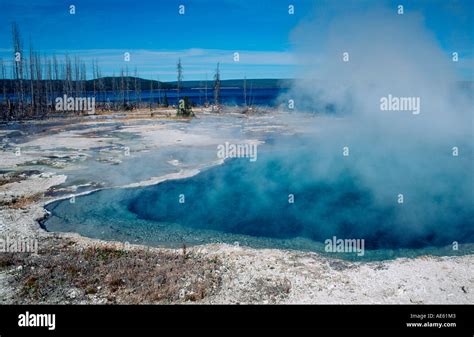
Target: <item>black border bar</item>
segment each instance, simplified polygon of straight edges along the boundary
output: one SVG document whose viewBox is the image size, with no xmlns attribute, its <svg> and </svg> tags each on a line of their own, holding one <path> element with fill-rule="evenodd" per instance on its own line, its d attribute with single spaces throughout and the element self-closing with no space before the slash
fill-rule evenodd
<svg viewBox="0 0 474 337">
<path fill-rule="evenodd" d="M 366 332 L 400 332 L 411 335 L 427 335 L 458 336 L 460 332 L 468 336 L 474 336 L 474 305 L 469 305 L 201 305 L 193 305 L 20 305 L 12 305 L 0 306 L 0 337 L 25 335 L 36 336 L 61 336 L 75 333 L 95 335 L 96 332 L 122 334 L 145 332 L 213 331 L 225 334 L 238 331 L 247 332 L 254 330 L 276 331 L 289 330 L 295 332 L 300 331 L 357 332 L 362 330 Z M 18 316 L 27 312 L 31 314 L 55 314 L 55 330 L 49 330 L 45 327 L 18 327 Z M 455 323 L 457 327 L 407 327 L 407 323 L 424 323 Z"/>
</svg>

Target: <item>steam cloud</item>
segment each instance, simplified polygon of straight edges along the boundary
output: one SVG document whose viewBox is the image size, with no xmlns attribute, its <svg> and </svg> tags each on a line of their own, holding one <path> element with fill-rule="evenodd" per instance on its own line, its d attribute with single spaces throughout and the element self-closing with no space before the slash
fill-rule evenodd
<svg viewBox="0 0 474 337">
<path fill-rule="evenodd" d="M 341 115 L 343 119 L 315 119 L 313 140 L 317 154 L 313 159 L 310 179 L 316 177 L 336 178 L 343 168 L 347 168 L 360 179 L 359 183 L 370 191 L 380 208 L 392 207 L 396 218 L 393 222 L 374 224 L 373 232 L 379 231 L 390 232 L 392 237 L 399 237 L 402 244 L 415 241 L 422 237 L 429 243 L 445 243 L 449 240 L 474 240 L 473 183 L 473 152 L 472 87 L 461 89 L 450 55 L 443 51 L 433 35 L 425 28 L 422 15 L 414 13 L 397 14 L 395 9 L 381 7 L 369 10 L 355 7 L 345 11 L 349 14 L 335 18 L 332 14 L 338 11 L 337 5 L 329 3 L 319 4 L 315 14 L 293 32 L 292 39 L 298 51 L 297 56 L 302 66 L 301 81 L 297 82 L 288 96 L 293 99 L 298 110 Z M 380 99 L 389 95 L 404 97 L 420 97 L 421 113 L 417 116 L 408 111 L 380 111 Z M 405 204 L 393 209 L 398 193 L 404 194 Z M 342 146 L 349 146 L 350 156 L 342 160 Z M 459 147 L 459 157 L 452 157 L 453 146 Z M 348 52 L 349 62 L 343 62 L 343 52 Z"/>
</svg>

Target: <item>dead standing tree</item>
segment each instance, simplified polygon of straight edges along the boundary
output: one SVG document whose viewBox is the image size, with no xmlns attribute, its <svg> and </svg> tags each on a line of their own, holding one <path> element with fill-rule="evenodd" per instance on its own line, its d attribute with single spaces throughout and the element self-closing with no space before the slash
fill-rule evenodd
<svg viewBox="0 0 474 337">
<path fill-rule="evenodd" d="M 208 80 L 208 76 L 206 72 L 205 81 L 205 102 L 204 104 L 207 108 L 208 106 Z"/>
<path fill-rule="evenodd" d="M 44 80 L 43 71 L 43 67 L 40 55 L 38 53 L 34 53 L 35 73 L 35 89 L 37 99 L 36 100 L 36 108 L 34 112 L 34 117 L 43 117 L 46 113 L 45 85 Z"/>
<path fill-rule="evenodd" d="M 97 73 L 96 64 L 96 60 L 93 60 L 92 63 L 92 79 L 93 93 L 93 97 L 97 99 L 97 89 L 96 91 L 97 83 Z"/>
<path fill-rule="evenodd" d="M 29 61 L 29 78 L 30 86 L 29 84 L 30 94 L 30 99 L 31 101 L 30 106 L 30 110 L 29 115 L 32 116 L 36 106 L 37 94 L 36 96 L 34 85 L 34 76 L 35 72 L 34 67 L 35 61 L 34 63 L 33 49 L 30 42 Z"/>
<path fill-rule="evenodd" d="M 126 65 L 125 82 L 126 88 L 125 86 L 126 100 L 126 110 L 130 109 L 130 77 L 129 72 L 128 65 Z"/>
<path fill-rule="evenodd" d="M 161 84 L 159 76 L 157 78 L 158 95 L 158 105 L 160 106 L 162 105 L 161 96 Z"/>
<path fill-rule="evenodd" d="M 53 88 L 53 97 L 55 96 L 59 96 L 60 92 L 60 85 L 59 87 L 60 78 L 59 67 L 56 55 L 54 55 L 53 58 L 53 71 L 54 75 Z"/>
<path fill-rule="evenodd" d="M 80 67 L 79 60 L 77 56 L 75 56 L 74 59 L 74 69 L 73 67 L 74 73 L 73 71 L 74 77 L 74 92 L 73 96 L 76 98 L 81 96 L 80 92 L 81 88 L 80 81 Z M 75 114 L 79 112 L 75 110 Z"/>
<path fill-rule="evenodd" d="M 117 108 L 117 100 L 119 96 L 117 80 L 116 82 L 115 72 L 112 75 L 112 85 L 113 101 L 111 102 L 111 106 L 113 110 L 116 110 Z"/>
<path fill-rule="evenodd" d="M 134 75 L 134 83 L 135 99 L 137 106 L 138 110 L 140 108 L 141 102 L 141 81 L 136 67 L 135 66 Z"/>
<path fill-rule="evenodd" d="M 245 76 L 244 75 L 243 89 L 244 105 L 246 107 L 248 106 L 247 101 L 247 81 Z"/>
<path fill-rule="evenodd" d="M 48 112 L 49 112 L 52 106 L 53 89 L 52 78 L 53 80 L 52 69 L 52 62 L 50 58 L 47 58 L 46 61 L 47 82 L 46 91 L 46 108 Z"/>
<path fill-rule="evenodd" d="M 149 103 L 149 108 L 151 112 L 153 108 L 154 99 L 153 94 L 154 94 L 153 81 L 153 76 L 151 76 L 150 85 Z"/>
<path fill-rule="evenodd" d="M 99 97 L 99 101 L 105 102 L 106 100 L 106 90 L 104 80 L 102 77 L 101 70 L 96 60 L 96 74 L 98 82 Z"/>
<path fill-rule="evenodd" d="M 125 106 L 125 86 L 124 71 L 122 67 L 120 77 L 120 99 L 122 103 L 122 108 L 126 107 Z"/>
<path fill-rule="evenodd" d="M 219 63 L 217 63 L 216 74 L 215 72 L 214 79 L 214 102 L 216 111 L 220 112 L 220 93 L 221 85 L 220 74 Z"/>
<path fill-rule="evenodd" d="M 81 92 L 80 96 L 83 97 L 85 97 L 87 93 L 86 87 L 87 75 L 87 70 L 86 66 L 84 62 L 81 62 L 80 65 L 80 79 L 81 89 L 80 87 Z"/>
<path fill-rule="evenodd" d="M 92 61 L 92 66 L 93 88 L 93 94 L 95 98 L 96 96 L 96 101 L 104 103 L 106 99 L 105 87 L 104 80 L 102 77 L 99 65 L 97 59 Z"/>
<path fill-rule="evenodd" d="M 17 101 L 17 109 L 13 109 L 14 114 L 12 117 L 17 119 L 22 117 L 24 111 L 25 103 L 25 95 L 23 83 L 24 73 L 24 61 L 20 35 L 17 25 L 14 22 L 12 25 L 12 32 L 14 55 L 13 69 L 14 79 L 14 96 Z"/>
<path fill-rule="evenodd" d="M 2 82 L 2 99 L 1 110 L 2 116 L 1 116 L 3 120 L 7 120 L 9 117 L 9 108 L 10 110 L 9 101 L 7 99 L 6 78 L 7 78 L 6 71 L 6 67 L 3 61 L 4 60 L 0 58 L 0 78 Z"/>
<path fill-rule="evenodd" d="M 183 70 L 181 62 L 181 61 L 180 57 L 177 64 L 177 103 L 178 101 L 177 105 L 179 105 L 180 95 L 181 85 L 183 78 Z"/>
<path fill-rule="evenodd" d="M 70 57 L 67 54 L 65 58 L 65 63 L 63 67 L 63 93 L 67 95 L 68 97 L 72 97 L 73 95 L 73 87 L 72 78 L 73 74 L 72 71 L 72 66 Z"/>
</svg>

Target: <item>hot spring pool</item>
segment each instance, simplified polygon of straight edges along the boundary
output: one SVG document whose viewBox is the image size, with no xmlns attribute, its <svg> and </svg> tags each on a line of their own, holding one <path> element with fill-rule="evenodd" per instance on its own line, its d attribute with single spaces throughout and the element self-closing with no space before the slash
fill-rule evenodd
<svg viewBox="0 0 474 337">
<path fill-rule="evenodd" d="M 449 179 L 453 193 L 459 193 L 459 197 L 437 194 L 435 185 L 431 194 L 418 193 L 424 186 L 414 184 L 417 193 L 406 191 L 408 201 L 401 205 L 397 203 L 396 192 L 388 182 L 382 193 L 376 189 L 353 169 L 353 165 L 342 160 L 330 163 L 318 161 L 318 156 L 308 153 L 309 160 L 301 160 L 301 150 L 297 153 L 290 148 L 274 151 L 268 146 L 255 163 L 245 159 L 229 159 L 222 165 L 210 168 L 190 178 L 166 181 L 157 185 L 139 188 L 106 189 L 76 198 L 73 204 L 67 199 L 51 203 L 45 208 L 52 213 L 43 224 L 48 231 L 75 232 L 87 237 L 169 247 L 221 242 L 259 247 L 307 250 L 325 253 L 324 241 L 333 238 L 365 239 L 365 255 L 361 257 L 354 254 L 335 254 L 340 257 L 351 259 L 382 259 L 429 254 L 438 255 L 460 255 L 473 252 L 474 230 L 472 204 L 461 196 L 467 189 L 462 179 Z M 459 250 L 453 250 L 453 242 L 459 242 Z M 289 202 L 290 195 L 294 195 L 294 203 Z"/>
</svg>

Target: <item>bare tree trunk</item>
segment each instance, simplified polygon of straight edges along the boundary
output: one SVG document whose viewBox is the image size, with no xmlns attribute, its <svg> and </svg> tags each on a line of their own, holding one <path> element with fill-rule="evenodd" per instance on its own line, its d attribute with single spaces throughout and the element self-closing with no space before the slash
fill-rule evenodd
<svg viewBox="0 0 474 337">
<path fill-rule="evenodd" d="M 253 88 L 253 84 L 254 83 L 250 82 L 250 92 L 249 105 L 252 106 L 253 104 L 253 92 L 252 94 Z"/>
<path fill-rule="evenodd" d="M 22 117 L 24 109 L 25 103 L 24 87 L 23 86 L 24 60 L 20 34 L 16 23 L 13 23 L 12 26 L 13 46 L 15 55 L 14 64 L 15 91 L 15 95 L 17 102 L 17 106 L 14 112 L 14 118 Z"/>
<path fill-rule="evenodd" d="M 129 81 L 130 82 L 128 65 L 126 65 L 126 75 L 125 73 L 126 78 L 124 79 L 126 79 L 125 83 L 126 87 L 126 96 L 127 108 L 130 104 L 130 85 Z"/>
<path fill-rule="evenodd" d="M 31 44 L 30 43 L 29 62 L 29 72 L 30 92 L 30 100 L 31 98 L 30 111 L 29 115 L 31 118 L 36 110 L 36 101 L 37 97 L 35 94 L 35 87 L 34 83 L 35 73 L 35 68 L 34 70 L 35 62 L 33 52 Z"/>
<path fill-rule="evenodd" d="M 73 93 L 72 74 L 72 67 L 71 60 L 67 54 L 65 58 L 64 75 L 64 88 L 63 90 L 65 94 L 69 97 L 71 97 Z"/>
<path fill-rule="evenodd" d="M 202 106 L 202 85 L 203 85 L 202 81 L 199 81 L 199 106 Z"/>
<path fill-rule="evenodd" d="M 52 84 L 52 63 L 50 58 L 47 58 L 47 78 L 46 97 L 46 112 L 49 114 L 51 110 L 52 104 L 53 89 Z"/>
<path fill-rule="evenodd" d="M 80 68 L 79 61 L 77 56 L 75 56 L 74 59 L 74 97 L 76 98 L 80 96 Z M 79 111 L 75 111 L 77 115 L 79 112 Z"/>
<path fill-rule="evenodd" d="M 118 97 L 118 86 L 116 80 L 115 73 L 113 73 L 112 78 L 112 88 L 114 99 L 113 105 L 114 109 L 115 111 L 117 107 L 116 108 Z"/>
<path fill-rule="evenodd" d="M 141 103 L 141 85 L 139 75 L 136 67 L 134 73 L 135 80 L 134 85 L 135 95 L 135 99 L 137 102 L 137 107 L 139 110 Z"/>
<path fill-rule="evenodd" d="M 247 107 L 247 82 L 246 77 L 244 77 L 243 88 L 244 104 L 245 107 Z"/>
<path fill-rule="evenodd" d="M 181 59 L 178 60 L 177 69 L 177 99 L 178 103 L 180 99 L 180 95 L 181 83 L 183 79 L 183 70 L 181 62 Z M 179 105 L 179 103 L 177 104 Z"/>
<path fill-rule="evenodd" d="M 37 53 L 34 54 L 35 66 L 35 70 L 36 74 L 35 77 L 36 81 L 35 83 L 36 89 L 36 93 L 37 101 L 36 106 L 35 117 L 38 117 L 44 115 L 45 109 L 44 90 L 43 73 L 43 69 L 40 55 Z"/>
<path fill-rule="evenodd" d="M 219 63 L 217 63 L 216 74 L 215 72 L 214 81 L 214 102 L 219 112 L 220 110 L 220 90 L 221 86 L 220 75 Z"/>
<path fill-rule="evenodd" d="M 99 87 L 99 91 L 102 98 L 101 99 L 103 103 L 104 101 L 105 103 L 107 94 L 106 92 L 105 81 L 103 77 L 102 76 L 99 66 L 97 64 L 97 72 Z"/>
<path fill-rule="evenodd" d="M 150 95 L 149 93 L 150 100 L 150 104 L 149 106 L 151 112 L 153 108 L 154 97 L 153 99 L 153 75 L 150 82 Z"/>
<path fill-rule="evenodd" d="M 161 83 L 159 78 L 159 76 L 157 80 L 159 82 L 157 83 L 158 89 L 158 103 L 160 107 L 162 103 L 161 98 Z"/>
<path fill-rule="evenodd" d="M 205 105 L 207 108 L 208 104 L 208 77 L 206 73 L 205 82 Z"/>
<path fill-rule="evenodd" d="M 8 105 L 6 97 L 6 68 L 2 58 L 0 58 L 0 73 L 2 84 L 2 102 L 1 107 L 2 117 L 3 121 L 8 119 Z"/>
<path fill-rule="evenodd" d="M 105 102 L 105 97 L 103 80 L 101 77 L 100 69 L 98 63 L 97 59 L 92 62 L 93 91 L 93 94 L 96 98 L 96 102 Z"/>
<path fill-rule="evenodd" d="M 53 57 L 53 63 L 54 79 L 53 88 L 54 94 L 52 95 L 58 97 L 61 93 L 60 92 L 59 80 L 60 81 L 59 69 L 58 62 L 55 54 Z"/>
<path fill-rule="evenodd" d="M 122 67 L 121 72 L 120 88 L 121 94 L 122 108 L 126 107 L 125 106 L 125 86 L 124 71 Z"/>
<path fill-rule="evenodd" d="M 96 60 L 93 60 L 92 63 L 92 72 L 93 90 L 93 97 L 96 97 L 96 85 L 97 73 L 96 64 Z"/>
<path fill-rule="evenodd" d="M 81 93 L 81 97 L 85 97 L 86 95 L 87 89 L 86 87 L 87 71 L 85 63 L 81 62 L 80 71 L 80 75 Z"/>
</svg>

